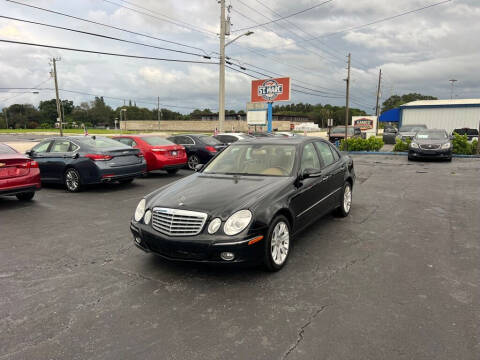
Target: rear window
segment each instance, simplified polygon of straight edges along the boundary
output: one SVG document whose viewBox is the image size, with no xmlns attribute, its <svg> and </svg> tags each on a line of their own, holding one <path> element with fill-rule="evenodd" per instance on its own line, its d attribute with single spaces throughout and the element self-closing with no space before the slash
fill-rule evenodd
<svg viewBox="0 0 480 360">
<path fill-rule="evenodd" d="M 174 145 L 174 143 L 164 138 L 157 136 L 149 136 L 140 138 L 149 144 L 154 146 L 169 145 Z"/>
<path fill-rule="evenodd" d="M 124 147 L 127 145 L 124 145 L 115 140 L 109 138 L 103 137 L 96 137 L 95 139 L 90 137 L 91 138 L 86 138 L 78 139 L 78 141 L 88 146 L 95 148 L 113 148 Z"/>
<path fill-rule="evenodd" d="M 203 142 L 208 145 L 217 145 L 222 144 L 221 142 L 213 137 L 209 136 L 200 136 L 199 139 Z"/>
<path fill-rule="evenodd" d="M 0 144 L 0 154 L 14 154 L 17 152 L 14 150 L 10 147 L 4 144 Z"/>
</svg>

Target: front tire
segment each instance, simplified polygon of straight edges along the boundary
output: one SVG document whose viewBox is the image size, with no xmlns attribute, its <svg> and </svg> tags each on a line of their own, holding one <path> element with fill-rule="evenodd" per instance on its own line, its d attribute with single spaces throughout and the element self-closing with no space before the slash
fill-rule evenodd
<svg viewBox="0 0 480 360">
<path fill-rule="evenodd" d="M 336 215 L 340 217 L 347 217 L 350 213 L 353 195 L 352 194 L 352 188 L 351 184 L 347 181 L 344 185 L 341 198 L 341 203 L 339 207 L 338 207 L 336 211 Z"/>
<path fill-rule="evenodd" d="M 80 176 L 79 172 L 75 169 L 74 168 L 70 168 L 66 170 L 64 177 L 64 183 L 67 191 L 70 192 L 79 192 L 81 188 Z"/>
<path fill-rule="evenodd" d="M 265 245 L 264 264 L 267 270 L 272 272 L 279 271 L 286 264 L 291 248 L 291 233 L 289 221 L 282 215 L 275 217 L 270 226 L 267 235 Z"/>
<path fill-rule="evenodd" d="M 200 164 L 199 163 L 199 159 L 197 155 L 195 154 L 193 154 L 189 156 L 188 161 L 188 168 L 192 170 L 195 170 L 196 165 Z"/>
<path fill-rule="evenodd" d="M 178 169 L 168 169 L 167 172 L 169 175 L 175 175 L 178 171 Z"/>
<path fill-rule="evenodd" d="M 35 194 L 35 192 L 31 191 L 33 192 L 30 192 L 20 193 L 16 195 L 17 199 L 23 201 L 31 201 Z"/>
</svg>

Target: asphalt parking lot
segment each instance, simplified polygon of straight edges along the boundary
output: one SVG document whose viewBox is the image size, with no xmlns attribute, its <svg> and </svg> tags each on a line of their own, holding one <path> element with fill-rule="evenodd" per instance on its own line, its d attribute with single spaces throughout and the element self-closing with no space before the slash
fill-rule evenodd
<svg viewBox="0 0 480 360">
<path fill-rule="evenodd" d="M 31 203 L 22 203 L 13 198 L 0 198 L 0 359 L 359 359 L 480 359 L 480 161 L 475 159 L 453 159 L 452 163 L 422 162 L 408 163 L 405 156 L 354 156 L 357 176 L 351 215 L 344 219 L 327 216 L 296 238 L 288 265 L 278 273 L 268 273 L 256 268 L 231 268 L 169 263 L 154 255 L 141 252 L 133 244 L 129 229 L 129 220 L 139 200 L 144 194 L 188 174 L 185 170 L 174 176 L 158 173 L 128 185 L 98 186 L 77 194 L 71 194 L 58 187 L 43 188 Z"/>
</svg>

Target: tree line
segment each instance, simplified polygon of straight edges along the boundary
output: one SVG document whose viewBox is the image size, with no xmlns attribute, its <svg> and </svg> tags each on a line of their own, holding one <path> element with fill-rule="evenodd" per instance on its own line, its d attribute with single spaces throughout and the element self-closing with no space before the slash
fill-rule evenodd
<svg viewBox="0 0 480 360">
<path fill-rule="evenodd" d="M 116 120 L 120 120 L 120 113 L 122 109 L 126 109 L 126 120 L 158 120 L 158 108 L 150 109 L 138 106 L 130 101 L 128 106 L 121 106 L 114 109 L 105 103 L 103 97 L 96 97 L 92 102 L 83 102 L 76 106 L 71 100 L 61 100 L 61 109 L 63 113 L 66 127 L 80 126 L 84 124 L 88 127 L 95 127 L 104 126 L 113 127 Z M 3 109 L 0 115 L 0 128 L 6 128 L 7 122 L 9 128 L 53 128 L 57 119 L 56 99 L 40 101 L 38 108 L 30 104 L 14 104 Z M 274 105 L 273 114 L 278 115 L 303 116 L 316 123 L 321 127 L 326 127 L 328 118 L 332 118 L 335 125 L 345 124 L 345 107 L 341 106 L 301 103 Z M 186 115 L 166 108 L 160 108 L 161 120 L 190 120 L 199 119 L 204 115 L 216 114 L 209 109 L 196 109 Z M 398 106 L 409 101 L 431 99 L 437 99 L 434 97 L 413 93 L 402 95 L 394 95 L 383 102 L 382 112 Z M 349 117 L 367 115 L 365 111 L 355 108 L 349 108 Z M 245 114 L 245 111 L 226 110 L 226 114 Z"/>
</svg>

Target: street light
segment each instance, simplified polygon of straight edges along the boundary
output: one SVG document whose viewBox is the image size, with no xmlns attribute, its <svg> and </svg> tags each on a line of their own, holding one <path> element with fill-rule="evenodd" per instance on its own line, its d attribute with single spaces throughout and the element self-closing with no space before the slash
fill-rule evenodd
<svg viewBox="0 0 480 360">
<path fill-rule="evenodd" d="M 222 13 L 221 22 L 220 45 L 220 63 L 219 86 L 219 131 L 223 132 L 224 123 L 225 119 L 225 60 L 225 47 L 229 45 L 240 38 L 244 36 L 250 36 L 255 32 L 249 31 L 236 37 L 229 42 L 225 43 L 225 18 L 224 1 L 222 1 Z"/>
</svg>

